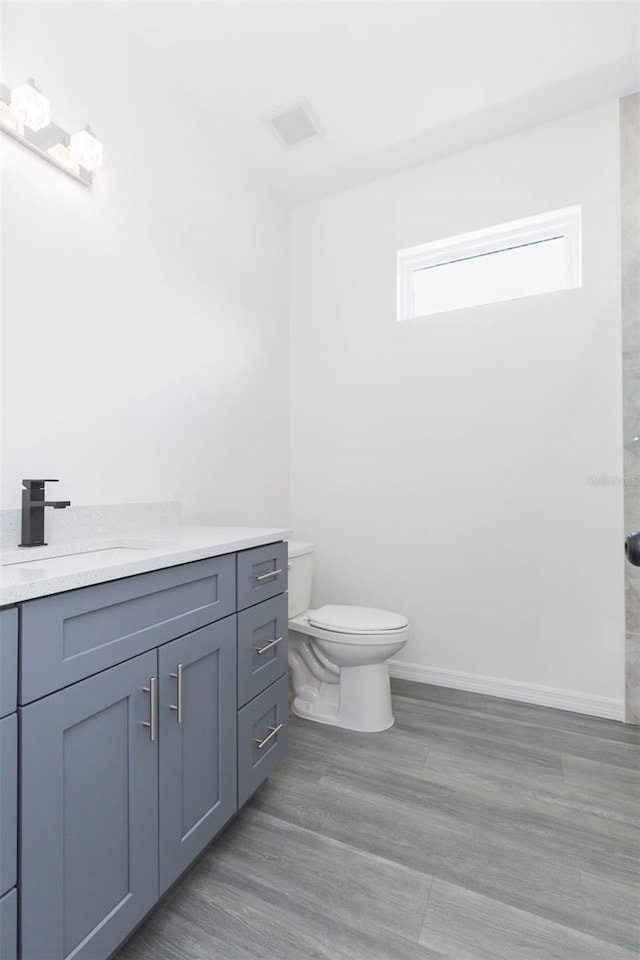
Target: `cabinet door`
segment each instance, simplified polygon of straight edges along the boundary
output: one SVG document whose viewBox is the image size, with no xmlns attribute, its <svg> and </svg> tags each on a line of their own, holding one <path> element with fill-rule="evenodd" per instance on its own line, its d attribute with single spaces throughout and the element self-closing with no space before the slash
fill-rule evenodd
<svg viewBox="0 0 640 960">
<path fill-rule="evenodd" d="M 160 892 L 164 892 L 230 819 L 237 807 L 236 708 L 236 620 L 233 616 L 165 645 L 159 652 L 160 714 L 159 802 L 160 820 Z"/>
<path fill-rule="evenodd" d="M 17 713 L 0 720 L 0 896 L 16 884 L 17 842 L 17 799 L 18 795 L 17 784 Z"/>
<path fill-rule="evenodd" d="M 151 696 L 145 689 L 157 675 L 157 652 L 151 651 L 28 706 L 21 710 L 21 953 L 24 958 L 91 960 L 107 957 L 152 907 L 158 896 L 157 853 L 157 743 L 150 740 Z"/>
<path fill-rule="evenodd" d="M 16 607 L 0 610 L 0 717 L 10 714 L 16 710 L 18 667 L 17 653 L 18 639 L 18 612 Z"/>
</svg>

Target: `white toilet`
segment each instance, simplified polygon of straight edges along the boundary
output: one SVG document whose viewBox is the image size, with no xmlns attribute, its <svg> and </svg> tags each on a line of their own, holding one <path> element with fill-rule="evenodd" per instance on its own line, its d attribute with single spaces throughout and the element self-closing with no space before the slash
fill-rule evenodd
<svg viewBox="0 0 640 960">
<path fill-rule="evenodd" d="M 292 541 L 289 545 L 289 575 L 288 586 L 289 646 L 288 661 L 295 696 L 292 707 L 294 713 L 311 720 L 365 732 L 378 732 L 393 726 L 388 665 L 386 661 L 406 644 L 410 632 L 407 617 L 374 608 L 340 605 L 325 605 L 316 610 L 309 610 L 313 572 L 314 544 Z"/>
</svg>

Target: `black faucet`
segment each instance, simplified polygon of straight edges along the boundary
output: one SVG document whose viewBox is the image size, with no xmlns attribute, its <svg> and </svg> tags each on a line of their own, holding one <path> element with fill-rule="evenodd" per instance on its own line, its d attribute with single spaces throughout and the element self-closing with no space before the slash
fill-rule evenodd
<svg viewBox="0 0 640 960">
<path fill-rule="evenodd" d="M 24 479 L 22 483 L 24 488 L 22 492 L 22 541 L 20 546 L 24 547 L 45 546 L 44 535 L 44 519 L 45 507 L 51 507 L 55 509 L 62 509 L 70 506 L 70 501 L 45 501 L 44 483 L 59 481 L 51 479 Z"/>
</svg>

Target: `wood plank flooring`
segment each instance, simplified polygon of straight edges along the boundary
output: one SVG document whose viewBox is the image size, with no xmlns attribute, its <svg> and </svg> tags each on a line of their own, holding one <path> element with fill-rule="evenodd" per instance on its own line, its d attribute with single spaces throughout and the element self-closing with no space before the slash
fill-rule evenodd
<svg viewBox="0 0 640 960">
<path fill-rule="evenodd" d="M 568 713 L 404 681 L 393 681 L 395 726 L 381 735 L 357 734 L 292 717 L 288 758 L 239 816 L 118 954 L 118 960 L 565 960 L 638 960 L 640 949 L 640 729 Z"/>
</svg>

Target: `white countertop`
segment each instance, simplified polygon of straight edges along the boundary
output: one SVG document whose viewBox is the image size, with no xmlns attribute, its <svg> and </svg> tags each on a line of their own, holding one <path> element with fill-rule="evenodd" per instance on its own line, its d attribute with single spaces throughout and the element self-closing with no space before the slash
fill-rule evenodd
<svg viewBox="0 0 640 960">
<path fill-rule="evenodd" d="M 9 604 L 229 553 L 290 538 L 292 530 L 273 528 L 185 526 L 165 526 L 132 532 L 130 536 L 123 535 L 90 539 L 80 539 L 41 548 L 18 548 L 0 552 L 0 606 Z"/>
</svg>

